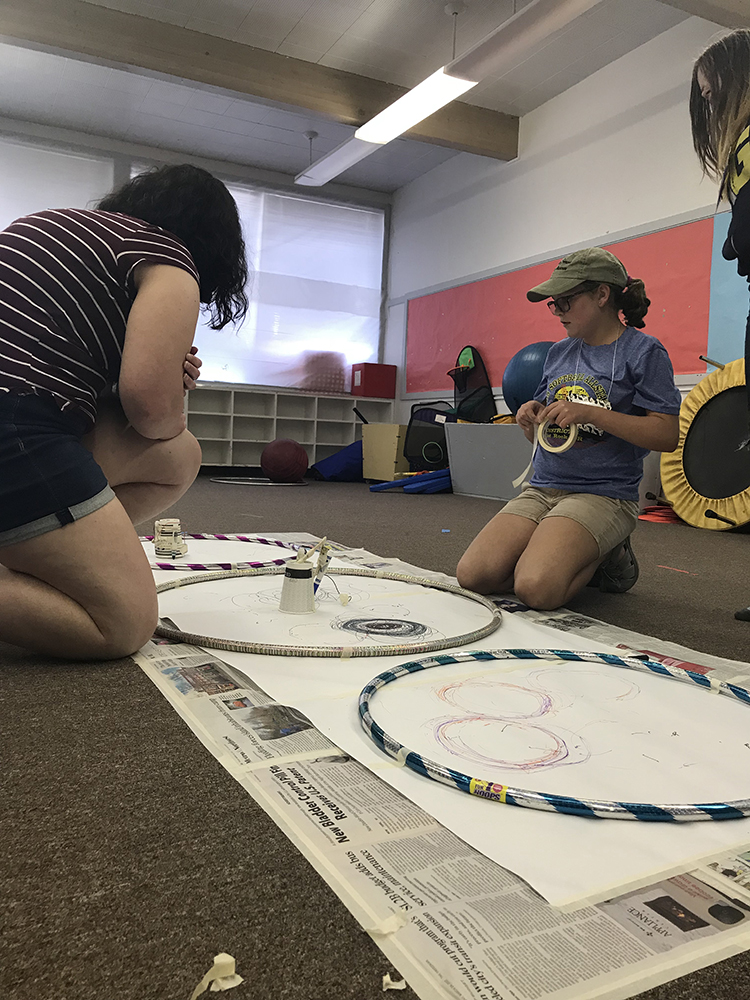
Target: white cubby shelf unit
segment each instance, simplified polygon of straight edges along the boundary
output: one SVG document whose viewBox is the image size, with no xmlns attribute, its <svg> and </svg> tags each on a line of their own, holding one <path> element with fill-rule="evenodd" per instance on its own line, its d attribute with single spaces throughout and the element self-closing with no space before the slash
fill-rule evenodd
<svg viewBox="0 0 750 1000">
<path fill-rule="evenodd" d="M 355 406 L 370 423 L 392 422 L 393 400 L 346 395 L 322 395 L 299 390 L 216 383 L 206 383 L 188 393 L 186 403 L 187 426 L 201 444 L 203 455 L 202 464 L 208 466 L 259 466 L 262 451 L 266 444 L 278 438 L 291 438 L 300 443 L 307 452 L 310 466 L 334 453 L 362 436 L 362 423 L 353 411 Z"/>
</svg>

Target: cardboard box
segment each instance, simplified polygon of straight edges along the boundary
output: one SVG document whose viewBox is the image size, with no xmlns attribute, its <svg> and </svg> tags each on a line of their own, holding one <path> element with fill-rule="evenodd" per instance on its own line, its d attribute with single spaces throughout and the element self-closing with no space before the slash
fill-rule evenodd
<svg viewBox="0 0 750 1000">
<path fill-rule="evenodd" d="M 409 463 L 403 454 L 404 442 L 407 429 L 406 425 L 369 423 L 362 426 L 363 456 L 363 478 L 382 481 L 393 481 L 397 474 L 409 471 Z"/>
<path fill-rule="evenodd" d="M 396 386 L 397 366 L 371 363 L 359 363 L 352 366 L 351 394 L 355 396 L 361 396 L 387 398 L 395 398 Z"/>
</svg>

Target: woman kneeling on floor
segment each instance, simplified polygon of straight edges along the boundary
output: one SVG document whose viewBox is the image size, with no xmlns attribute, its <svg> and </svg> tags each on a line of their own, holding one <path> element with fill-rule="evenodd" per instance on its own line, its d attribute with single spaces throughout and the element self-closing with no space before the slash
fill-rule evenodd
<svg viewBox="0 0 750 1000">
<path fill-rule="evenodd" d="M 629 539 L 637 523 L 639 486 L 648 451 L 672 451 L 678 445 L 680 397 L 667 351 L 658 340 L 641 332 L 649 303 L 642 280 L 630 278 L 620 260 L 602 248 L 590 248 L 567 255 L 556 267 L 550 279 L 526 293 L 530 302 L 544 301 L 563 326 L 567 339 L 551 346 L 535 398 L 519 407 L 516 418 L 528 439 L 535 442 L 538 426 L 549 421 L 553 445 L 563 443 L 572 424 L 578 425 L 578 437 L 571 449 L 558 453 L 536 448 L 531 483 L 504 507 L 474 539 L 457 567 L 460 586 L 483 594 L 514 591 L 519 600 L 536 609 L 549 610 L 565 604 L 587 584 L 606 592 L 622 593 L 630 589 L 638 578 L 638 567 Z"/>
<path fill-rule="evenodd" d="M 133 525 L 158 515 L 182 496 L 199 472 L 201 448 L 186 428 L 183 395 L 195 386 L 200 364 L 192 344 L 201 303 L 207 308 L 213 330 L 241 319 L 247 309 L 245 248 L 236 204 L 225 186 L 204 169 L 176 164 L 141 175 L 104 199 L 95 210 L 68 209 L 45 211 L 18 219 L 0 234 L 0 640 L 55 656 L 82 659 L 112 659 L 132 653 L 148 640 L 157 622 L 157 599 L 152 572 Z"/>
</svg>

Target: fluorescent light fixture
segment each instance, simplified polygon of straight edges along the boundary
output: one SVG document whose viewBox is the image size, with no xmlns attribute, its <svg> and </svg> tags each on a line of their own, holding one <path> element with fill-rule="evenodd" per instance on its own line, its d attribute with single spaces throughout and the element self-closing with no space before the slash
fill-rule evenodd
<svg viewBox="0 0 750 1000">
<path fill-rule="evenodd" d="M 359 128 L 351 138 L 295 177 L 295 183 L 313 186 L 322 185 L 448 104 L 489 76 L 500 76 L 527 58 L 531 49 L 579 17 L 600 4 L 603 0 L 533 0 L 465 53 L 429 77 Z"/>
<path fill-rule="evenodd" d="M 356 138 L 381 145 L 391 141 L 458 97 L 479 83 L 479 78 L 463 79 L 456 75 L 448 75 L 442 67 L 358 129 L 355 133 Z"/>
<path fill-rule="evenodd" d="M 443 69 L 446 74 L 479 81 L 491 76 L 500 75 L 527 58 L 530 49 L 583 14 L 598 5 L 603 0 L 533 0 L 465 53 L 454 60 Z"/>
<path fill-rule="evenodd" d="M 315 162 L 295 177 L 295 184 L 309 186 L 321 186 L 369 155 L 379 148 L 378 144 L 362 140 L 353 136 Z"/>
</svg>

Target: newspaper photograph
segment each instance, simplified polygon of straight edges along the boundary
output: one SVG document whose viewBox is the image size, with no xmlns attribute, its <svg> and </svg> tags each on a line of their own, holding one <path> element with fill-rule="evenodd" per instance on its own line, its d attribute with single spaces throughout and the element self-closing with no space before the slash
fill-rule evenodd
<svg viewBox="0 0 750 1000">
<path fill-rule="evenodd" d="M 248 678 L 235 672 L 228 665 L 195 647 L 182 647 L 183 653 L 173 655 L 180 646 L 156 645 L 151 641 L 143 655 L 157 674 L 161 690 L 170 689 L 201 726 L 239 765 L 253 766 L 277 759 L 285 759 L 337 752 L 332 742 L 315 728 L 307 717 L 295 707 L 279 704 Z"/>
<path fill-rule="evenodd" d="M 718 860 L 710 862 L 700 871 L 700 876 L 729 896 L 732 902 L 740 906 L 750 905 L 750 851 L 726 856 Z"/>
</svg>

